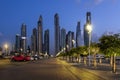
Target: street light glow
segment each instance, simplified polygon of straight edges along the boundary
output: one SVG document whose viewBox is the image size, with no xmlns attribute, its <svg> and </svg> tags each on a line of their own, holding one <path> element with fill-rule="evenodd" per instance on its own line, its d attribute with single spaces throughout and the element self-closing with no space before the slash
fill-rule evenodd
<svg viewBox="0 0 120 80">
<path fill-rule="evenodd" d="M 75 40 L 72 40 L 73 44 L 75 44 Z"/>
<path fill-rule="evenodd" d="M 4 46 L 6 50 L 8 48 L 8 44 L 6 44 Z"/>
<path fill-rule="evenodd" d="M 89 33 L 93 32 L 92 31 L 92 25 L 88 24 L 87 23 L 86 29 L 88 32 Z"/>
</svg>

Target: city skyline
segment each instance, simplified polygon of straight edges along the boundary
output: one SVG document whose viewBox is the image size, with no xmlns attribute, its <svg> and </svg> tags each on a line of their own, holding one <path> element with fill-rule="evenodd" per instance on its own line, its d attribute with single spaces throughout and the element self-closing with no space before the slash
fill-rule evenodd
<svg viewBox="0 0 120 80">
<path fill-rule="evenodd" d="M 119 25 L 120 17 L 119 19 L 120 10 L 119 12 L 120 4 L 119 6 L 120 1 L 118 0 L 93 0 L 89 1 L 79 0 L 70 0 L 62 1 L 64 0 L 52 1 L 44 0 L 38 1 L 40 0 L 30 1 L 25 1 L 23 0 L 19 1 L 11 0 L 13 1 L 5 0 L 4 1 L 0 1 L 0 8 L 1 12 L 0 19 L 1 23 L 0 24 L 0 45 L 1 47 L 3 43 L 8 42 L 12 43 L 15 42 L 15 36 L 16 34 L 20 34 L 20 28 L 22 23 L 25 23 L 27 27 L 27 33 L 28 37 L 32 34 L 32 29 L 35 27 L 37 27 L 37 21 L 39 16 L 42 15 L 43 19 L 43 31 L 47 29 L 50 29 L 51 35 L 50 41 L 54 38 L 54 17 L 53 17 L 55 13 L 58 13 L 60 18 L 60 27 L 66 29 L 66 32 L 71 31 L 76 32 L 76 23 L 80 20 L 82 33 L 83 33 L 83 28 L 85 23 L 86 17 L 86 12 L 90 11 L 92 16 L 93 34 L 100 36 L 106 32 L 106 31 L 111 32 L 116 32 L 114 33 L 120 32 L 120 27 L 119 29 L 120 23 Z M 52 43 L 52 42 L 49 43 L 53 44 Z M 51 46 L 55 47 L 54 46 L 54 45 Z M 48 4 L 49 3 L 51 4 Z"/>
</svg>

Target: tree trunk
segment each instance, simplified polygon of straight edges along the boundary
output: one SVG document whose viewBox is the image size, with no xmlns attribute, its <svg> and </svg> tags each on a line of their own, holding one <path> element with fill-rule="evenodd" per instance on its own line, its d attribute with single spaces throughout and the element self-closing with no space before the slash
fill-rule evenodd
<svg viewBox="0 0 120 80">
<path fill-rule="evenodd" d="M 69 55 L 69 62 L 71 62 L 71 59 Z"/>
<path fill-rule="evenodd" d="M 78 63 L 80 63 L 81 62 L 80 55 L 79 53 L 78 58 Z"/>
<path fill-rule="evenodd" d="M 73 63 L 73 58 L 74 58 L 72 55 L 72 61 Z"/>
<path fill-rule="evenodd" d="M 113 65 L 113 56 L 111 54 L 110 63 L 111 68 Z"/>
<path fill-rule="evenodd" d="M 86 67 L 86 56 L 84 56 L 84 64 Z"/>
<path fill-rule="evenodd" d="M 94 54 L 94 67 L 95 69 L 97 65 L 96 60 L 96 54 Z"/>
<path fill-rule="evenodd" d="M 116 57 L 115 59 L 116 55 L 117 54 L 114 54 L 113 59 L 113 68 L 112 66 L 113 70 L 112 68 L 114 74 L 115 72 L 116 74 Z"/>
<path fill-rule="evenodd" d="M 100 56 L 99 61 L 100 65 L 102 62 L 102 58 Z"/>
</svg>

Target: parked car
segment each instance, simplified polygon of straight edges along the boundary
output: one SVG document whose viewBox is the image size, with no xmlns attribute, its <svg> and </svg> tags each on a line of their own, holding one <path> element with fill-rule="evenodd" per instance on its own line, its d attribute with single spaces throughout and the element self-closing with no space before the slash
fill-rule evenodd
<svg viewBox="0 0 120 80">
<path fill-rule="evenodd" d="M 11 59 L 11 61 L 24 61 L 24 56 L 22 55 L 15 55 L 17 56 L 12 56 Z"/>
<path fill-rule="evenodd" d="M 35 56 L 32 56 L 34 60 L 36 60 L 40 59 L 38 55 L 33 55 Z"/>
<path fill-rule="evenodd" d="M 13 56 L 11 57 L 11 61 L 30 61 L 31 60 L 31 56 L 18 55 Z"/>
<path fill-rule="evenodd" d="M 30 61 L 31 60 L 31 56 L 25 56 L 24 59 L 24 61 Z"/>
<path fill-rule="evenodd" d="M 35 60 L 43 59 L 43 56 L 40 56 L 36 54 L 31 57 Z"/>
</svg>

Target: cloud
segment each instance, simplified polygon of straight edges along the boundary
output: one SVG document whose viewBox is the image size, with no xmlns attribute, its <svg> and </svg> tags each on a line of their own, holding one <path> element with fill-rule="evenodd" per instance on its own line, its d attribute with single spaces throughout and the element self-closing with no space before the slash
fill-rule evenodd
<svg viewBox="0 0 120 80">
<path fill-rule="evenodd" d="M 103 2 L 104 1 L 106 0 L 94 0 L 95 4 L 99 4 Z M 112 1 L 114 3 L 118 1 L 119 0 L 109 0 L 107 1 Z"/>
<path fill-rule="evenodd" d="M 113 5 L 115 2 L 116 4 L 118 0 L 112 0 Z"/>
<path fill-rule="evenodd" d="M 95 4 L 97 5 L 103 2 L 105 0 L 94 0 Z"/>
<path fill-rule="evenodd" d="M 77 3 L 80 3 L 81 0 L 76 0 Z"/>
</svg>

